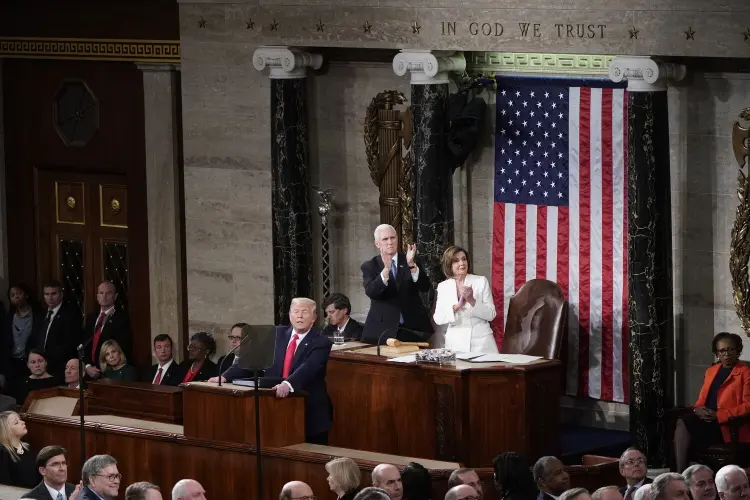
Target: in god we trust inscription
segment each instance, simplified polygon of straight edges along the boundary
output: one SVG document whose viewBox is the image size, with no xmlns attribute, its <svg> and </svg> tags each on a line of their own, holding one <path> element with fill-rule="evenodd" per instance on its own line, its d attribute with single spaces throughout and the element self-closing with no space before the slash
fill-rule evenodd
<svg viewBox="0 0 750 500">
<path fill-rule="evenodd" d="M 553 38 L 585 38 L 592 39 L 597 38 L 602 39 L 607 36 L 607 24 L 579 23 L 557 23 L 546 25 L 541 23 L 525 22 L 517 22 L 517 32 L 513 33 L 511 31 L 516 29 L 516 25 L 506 25 L 501 22 L 483 22 L 473 21 L 460 23 L 455 21 L 442 21 L 441 26 L 441 36 L 460 36 L 468 33 L 473 36 L 498 37 L 509 35 L 517 34 L 524 38 L 541 38 L 543 34 Z"/>
</svg>

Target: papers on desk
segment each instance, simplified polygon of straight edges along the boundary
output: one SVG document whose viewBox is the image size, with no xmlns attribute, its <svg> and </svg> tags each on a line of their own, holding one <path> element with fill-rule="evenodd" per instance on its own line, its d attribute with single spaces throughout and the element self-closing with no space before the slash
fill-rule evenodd
<svg viewBox="0 0 750 500">
<path fill-rule="evenodd" d="M 388 361 L 400 363 L 415 363 L 416 361 L 416 357 L 413 353 L 409 355 L 399 357 L 389 358 Z"/>
<path fill-rule="evenodd" d="M 457 353 L 456 355 L 456 359 L 466 361 L 472 360 L 472 359 L 480 357 L 484 355 L 483 353 L 471 352 L 464 352 L 462 353 Z"/>
<path fill-rule="evenodd" d="M 531 356 L 516 354 L 484 354 L 467 360 L 472 363 L 478 363 L 501 362 L 512 364 L 527 364 L 543 358 L 536 356 Z"/>
</svg>

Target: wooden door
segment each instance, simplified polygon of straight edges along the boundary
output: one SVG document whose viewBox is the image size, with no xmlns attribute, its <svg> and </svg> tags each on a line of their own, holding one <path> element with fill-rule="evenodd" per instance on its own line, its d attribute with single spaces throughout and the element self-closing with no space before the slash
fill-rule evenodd
<svg viewBox="0 0 750 500">
<path fill-rule="evenodd" d="M 105 279 L 113 282 L 118 290 L 117 306 L 127 313 L 129 309 L 129 283 L 130 255 L 128 241 L 128 192 L 125 175 L 95 174 L 56 170 L 36 169 L 36 188 L 39 265 L 38 275 L 42 282 L 49 278 L 58 279 L 64 286 L 66 300 L 78 306 L 82 315 L 98 310 L 96 294 L 98 284 Z"/>
</svg>

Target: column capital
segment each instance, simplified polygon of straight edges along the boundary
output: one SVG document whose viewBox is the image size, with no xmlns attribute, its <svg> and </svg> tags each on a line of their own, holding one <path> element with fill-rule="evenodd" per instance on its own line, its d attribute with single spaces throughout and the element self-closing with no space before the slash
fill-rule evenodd
<svg viewBox="0 0 750 500">
<path fill-rule="evenodd" d="M 170 72 L 174 71 L 177 72 L 181 71 L 180 64 L 172 63 L 135 63 L 138 69 L 143 72 Z"/>
<path fill-rule="evenodd" d="M 317 70 L 322 66 L 323 59 L 322 55 L 303 51 L 300 49 L 282 46 L 262 46 L 255 50 L 253 57 L 253 65 L 257 71 L 263 71 L 267 66 L 270 70 L 269 75 L 271 79 L 290 79 L 305 78 L 307 74 L 307 67 Z"/>
<path fill-rule="evenodd" d="M 403 49 L 393 58 L 393 70 L 399 76 L 404 76 L 408 70 L 411 74 L 411 85 L 440 84 L 449 83 L 449 72 L 464 72 L 466 68 L 466 61 L 462 52 Z"/>
<path fill-rule="evenodd" d="M 616 57 L 610 65 L 609 72 L 610 79 L 615 82 L 627 81 L 629 91 L 638 92 L 644 92 L 667 91 L 667 80 L 680 81 L 686 76 L 686 67 L 681 64 L 659 62 L 647 56 Z"/>
</svg>

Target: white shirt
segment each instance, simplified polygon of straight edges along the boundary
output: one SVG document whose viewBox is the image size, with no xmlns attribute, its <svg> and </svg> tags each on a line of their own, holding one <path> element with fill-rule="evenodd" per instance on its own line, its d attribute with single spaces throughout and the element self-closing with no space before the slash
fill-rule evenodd
<svg viewBox="0 0 750 500">
<path fill-rule="evenodd" d="M 58 493 L 62 494 L 62 499 L 67 500 L 67 496 L 65 492 L 65 488 L 64 484 L 63 486 L 59 491 L 54 489 L 48 485 L 45 480 L 44 484 L 52 498 L 56 500 L 58 496 Z"/>
<path fill-rule="evenodd" d="M 62 305 L 62 301 L 61 303 L 51 310 L 52 311 L 45 335 L 45 340 L 44 345 L 46 348 L 46 344 L 47 338 L 52 322 L 57 314 Z M 48 313 L 49 315 L 49 311 L 48 309 Z"/>
<path fill-rule="evenodd" d="M 297 335 L 297 343 L 295 349 L 295 355 L 297 349 L 298 349 L 303 340 L 309 332 L 309 330 L 303 333 L 299 333 L 294 330 L 287 345 L 287 347 L 290 345 L 293 339 L 294 335 Z M 294 392 L 294 389 L 288 381 L 284 380 L 285 381 L 281 382 L 287 384 L 290 389 L 290 392 Z"/>
<path fill-rule="evenodd" d="M 160 382 L 159 384 L 160 386 L 162 381 L 163 382 L 164 377 L 169 368 L 173 362 L 175 360 L 171 359 L 169 361 L 162 366 L 161 365 L 157 367 L 157 370 L 152 381 L 152 384 L 156 384 L 156 379 L 159 373 L 159 369 L 162 369 L 162 377 Z"/>
<path fill-rule="evenodd" d="M 415 265 L 415 270 L 411 274 L 413 282 L 417 282 L 419 275 L 419 268 Z M 398 254 L 396 254 L 390 259 L 396 269 L 398 270 Z M 388 279 L 384 279 L 381 272 L 381 278 L 386 287 L 388 283 Z M 391 275 L 389 273 L 389 280 Z"/>
<path fill-rule="evenodd" d="M 339 332 L 342 333 L 344 332 L 347 325 L 351 318 L 347 318 L 347 321 L 342 325 L 338 327 L 337 327 Z"/>
</svg>

